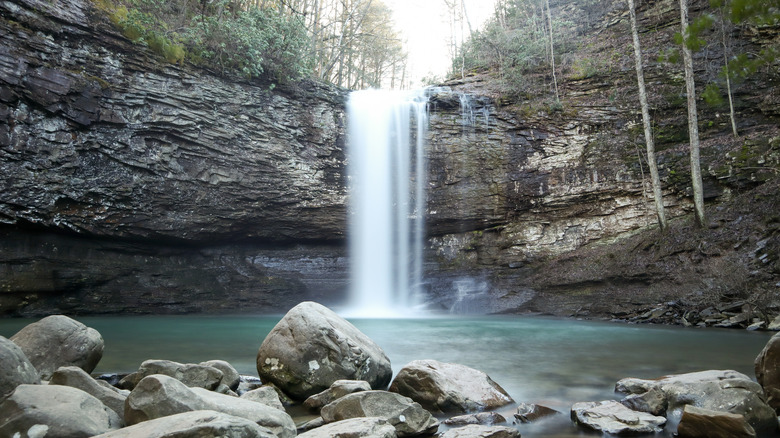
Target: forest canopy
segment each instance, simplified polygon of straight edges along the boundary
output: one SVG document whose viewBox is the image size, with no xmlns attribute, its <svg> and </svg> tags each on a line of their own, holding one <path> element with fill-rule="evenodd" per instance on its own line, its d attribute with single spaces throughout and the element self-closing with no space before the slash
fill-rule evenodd
<svg viewBox="0 0 780 438">
<path fill-rule="evenodd" d="M 176 63 L 187 61 L 223 74 L 265 79 L 273 84 L 291 82 L 307 77 L 312 77 L 353 89 L 395 85 L 404 81 L 406 72 L 406 56 L 400 36 L 392 26 L 392 12 L 381 0 L 95 0 L 127 37 L 136 43 L 147 46 L 169 62 Z"/>
</svg>

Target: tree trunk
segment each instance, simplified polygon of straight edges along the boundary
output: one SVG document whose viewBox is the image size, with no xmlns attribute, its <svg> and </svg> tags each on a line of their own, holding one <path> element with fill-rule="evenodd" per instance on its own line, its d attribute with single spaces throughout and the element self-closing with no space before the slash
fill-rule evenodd
<svg viewBox="0 0 780 438">
<path fill-rule="evenodd" d="M 687 0 L 680 0 L 681 18 L 681 30 L 683 38 L 682 48 L 687 96 L 688 122 L 690 145 L 690 156 L 692 187 L 693 192 L 695 213 L 697 222 L 700 227 L 705 227 L 706 225 L 703 196 L 703 187 L 700 164 L 700 151 L 695 87 L 694 78 L 692 54 L 688 44 L 688 4 Z"/>
<path fill-rule="evenodd" d="M 637 81 L 639 90 L 639 96 L 645 136 L 647 155 L 647 159 L 651 177 L 651 181 L 658 223 L 661 231 L 665 231 L 667 226 L 660 182 L 655 154 L 655 150 L 645 84 L 643 71 L 641 51 L 637 28 L 635 8 L 633 0 L 628 0 L 636 66 Z"/>
<path fill-rule="evenodd" d="M 553 43 L 554 43 L 553 36 L 553 30 L 551 14 L 549 0 L 545 0 L 547 11 L 547 16 L 549 32 L 550 50 L 550 57 L 552 73 L 553 80 L 555 93 L 556 103 L 560 103 L 556 73 L 555 64 L 554 50 Z"/>
<path fill-rule="evenodd" d="M 721 18 L 722 44 L 724 52 L 724 70 L 726 81 L 727 92 L 729 103 L 731 125 L 733 134 L 735 138 L 738 137 L 738 132 L 735 117 L 735 113 L 732 94 L 730 76 L 728 54 L 728 48 L 726 34 L 725 12 L 726 2 L 721 9 Z"/>
</svg>

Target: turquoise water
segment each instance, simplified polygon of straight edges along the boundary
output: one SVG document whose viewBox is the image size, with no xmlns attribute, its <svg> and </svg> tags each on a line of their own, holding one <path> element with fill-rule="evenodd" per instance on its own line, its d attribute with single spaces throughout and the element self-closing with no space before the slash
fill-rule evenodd
<svg viewBox="0 0 780 438">
<path fill-rule="evenodd" d="M 568 419 L 568 410 L 574 402 L 616 398 L 613 389 L 616 381 L 625 377 L 655 378 L 663 375 L 711 369 L 733 369 L 754 378 L 753 361 L 772 334 L 722 329 L 696 329 L 509 316 L 416 319 L 352 320 L 354 324 L 385 350 L 396 373 L 404 364 L 416 359 L 432 359 L 463 364 L 486 372 L 517 401 L 545 404 L 567 414 L 535 425 L 518 425 L 523 436 L 582 436 Z M 167 359 L 182 362 L 198 362 L 214 359 L 228 360 L 243 374 L 256 375 L 255 356 L 262 341 L 281 316 L 113 316 L 75 318 L 101 332 L 106 345 L 103 357 L 95 372 L 131 372 L 145 359 Z M 32 320 L 0 319 L 0 335 L 9 337 Z M 511 419 L 512 408 L 500 412 Z"/>
</svg>

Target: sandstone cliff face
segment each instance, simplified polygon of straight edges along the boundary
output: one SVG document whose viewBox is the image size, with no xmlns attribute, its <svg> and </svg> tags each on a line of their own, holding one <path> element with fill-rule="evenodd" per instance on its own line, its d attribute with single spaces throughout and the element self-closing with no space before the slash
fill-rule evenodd
<svg viewBox="0 0 780 438">
<path fill-rule="evenodd" d="M 315 84 L 301 84 L 300 89 L 272 92 L 263 86 L 224 80 L 210 74 L 163 63 L 116 33 L 89 1 L 45 1 L 27 0 L 0 4 L 3 17 L 0 30 L 4 43 L 0 51 L 0 141 L 2 156 L 3 191 L 0 200 L 0 219 L 7 224 L 27 223 L 98 236 L 196 241 L 255 238 L 263 241 L 338 240 L 343 238 L 345 202 L 343 135 L 345 92 Z"/>
<path fill-rule="evenodd" d="M 186 66 L 167 65 L 125 39 L 86 0 L 13 0 L 0 3 L 0 152 L 0 311 L 0 315 L 32 315 L 66 311 L 72 313 L 163 313 L 237 311 L 285 311 L 303 299 L 337 304 L 347 287 L 346 229 L 345 91 L 310 82 L 271 91 L 267 84 L 232 81 Z M 578 261 L 578 252 L 653 226 L 655 221 L 643 166 L 640 118 L 635 109 L 631 62 L 624 61 L 619 70 L 561 82 L 566 104 L 562 112 L 546 110 L 537 97 L 506 101 L 493 88 L 494 78 L 473 75 L 432 93 L 430 110 L 427 286 L 434 308 L 479 312 L 522 311 L 569 314 L 586 306 L 598 315 L 614 313 L 614 308 L 638 308 L 698 290 L 695 281 L 676 291 L 685 276 L 698 276 L 700 260 L 679 258 L 690 270 L 672 275 L 670 257 L 686 257 L 697 249 L 673 250 L 661 262 L 629 261 L 632 252 L 613 251 L 628 265 L 610 265 L 598 250 Z M 743 139 L 729 139 L 724 119 L 705 109 L 704 163 L 707 198 L 713 206 L 772 177 L 779 159 L 777 73 L 739 89 Z M 672 99 L 681 80 L 659 66 L 649 69 L 648 82 L 656 86 L 659 155 L 668 214 L 675 218 L 689 212 L 685 134 L 684 109 Z M 745 252 L 767 237 L 762 248 L 773 248 L 777 238 L 770 226 L 754 232 L 747 229 L 739 239 Z M 617 8 L 596 37 L 604 45 L 626 37 L 615 24 L 624 22 Z M 778 263 L 776 255 L 759 262 L 760 251 L 749 260 L 764 272 Z M 670 8 L 658 1 L 654 20 L 671 20 Z M 771 272 L 761 281 L 772 283 Z"/>
</svg>

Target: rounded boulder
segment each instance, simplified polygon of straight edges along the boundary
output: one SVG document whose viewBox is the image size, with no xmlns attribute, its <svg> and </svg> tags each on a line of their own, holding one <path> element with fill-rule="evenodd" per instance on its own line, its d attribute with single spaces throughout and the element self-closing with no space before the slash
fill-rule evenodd
<svg viewBox="0 0 780 438">
<path fill-rule="evenodd" d="M 755 373 L 758 382 L 762 387 L 767 400 L 767 404 L 780 414 L 780 332 L 771 338 L 755 360 Z"/>
<path fill-rule="evenodd" d="M 22 384 L 36 384 L 40 383 L 38 373 L 32 364 L 19 347 L 7 338 L 0 336 L 0 402 L 9 396 L 14 390 L 18 386 Z"/>
<path fill-rule="evenodd" d="M 271 382 L 295 399 L 302 400 L 328 389 L 336 380 L 365 380 L 375 389 L 385 388 L 391 380 L 392 372 L 389 359 L 380 347 L 353 325 L 326 307 L 312 302 L 303 302 L 289 311 L 271 331 L 260 346 L 257 357 L 257 368 L 260 378 L 265 382 Z"/>
<path fill-rule="evenodd" d="M 77 366 L 88 373 L 92 372 L 102 357 L 105 342 L 99 332 L 75 320 L 63 315 L 52 315 L 26 326 L 10 338 L 24 353 L 38 372 L 41 379 L 46 380 L 61 366 Z"/>
</svg>

